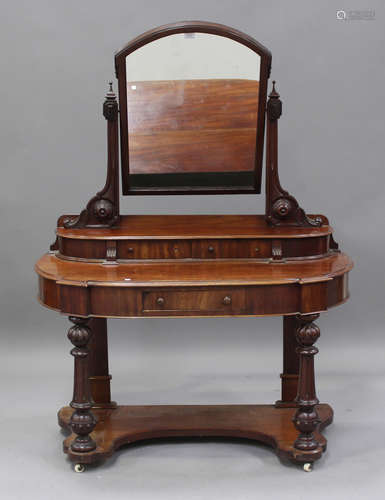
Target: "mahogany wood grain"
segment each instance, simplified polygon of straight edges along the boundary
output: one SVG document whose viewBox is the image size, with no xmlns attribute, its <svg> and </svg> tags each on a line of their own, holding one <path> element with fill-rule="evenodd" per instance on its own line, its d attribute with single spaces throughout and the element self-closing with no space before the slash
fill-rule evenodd
<svg viewBox="0 0 385 500">
<path fill-rule="evenodd" d="M 170 405 L 148 406 L 119 406 L 114 410 L 94 410 L 98 422 L 92 435 L 97 444 L 96 451 L 89 453 L 75 453 L 68 447 L 74 436 L 69 436 L 63 443 L 64 450 L 72 461 L 87 464 L 108 458 L 116 450 L 125 444 L 147 439 L 178 437 L 229 437 L 244 438 L 258 441 L 273 447 L 280 458 L 302 463 L 316 460 L 326 448 L 326 440 L 320 432 L 333 421 L 333 410 L 328 404 L 320 404 L 317 408 L 321 420 L 315 435 L 321 446 L 319 456 L 295 449 L 293 443 L 297 435 L 296 429 L 292 423 L 293 409 L 287 408 L 276 408 L 271 405 L 196 405 L 174 406 Z M 67 428 L 72 408 L 64 407 L 59 412 L 58 417 L 60 426 Z"/>
<path fill-rule="evenodd" d="M 60 255 L 74 257 L 84 259 L 105 259 L 106 255 L 106 241 L 100 240 L 81 240 L 80 245 L 78 239 L 58 237 L 58 247 Z"/>
<path fill-rule="evenodd" d="M 223 260 L 203 261 L 197 260 L 172 262 L 166 261 L 148 261 L 132 262 L 116 265 L 107 265 L 92 263 L 74 262 L 63 260 L 51 254 L 45 254 L 36 264 L 36 271 L 41 276 L 58 282 L 58 284 L 84 287 L 89 286 L 101 286 L 105 285 L 123 287 L 190 286 L 205 285 L 209 286 L 224 285 L 245 285 L 311 284 L 319 282 L 325 282 L 350 271 L 353 265 L 350 257 L 342 253 L 336 253 L 320 259 L 291 261 L 281 263 L 247 260 Z"/>
<path fill-rule="evenodd" d="M 288 260 L 306 258 L 317 258 L 321 256 L 326 256 L 329 252 L 327 235 L 317 238 L 308 238 L 303 245 L 296 239 L 281 240 L 263 239 L 218 239 L 166 240 L 162 239 L 158 240 L 133 240 L 129 239 L 123 240 L 107 240 L 75 239 L 58 237 L 59 257 L 64 259 L 93 262 L 102 262 L 106 260 L 123 262 L 126 260 L 177 259 L 263 259 Z M 280 244 L 280 251 L 279 256 L 275 253 L 276 243 Z"/>
<path fill-rule="evenodd" d="M 202 239 L 200 240 L 192 240 L 192 257 L 200 259 L 236 258 L 268 258 L 272 256 L 272 248 L 271 239 L 209 239 L 211 240 Z"/>
<path fill-rule="evenodd" d="M 35 265 L 40 278 L 39 297 L 42 304 L 67 314 L 82 316 L 110 317 L 175 316 L 245 316 L 302 314 L 323 311 L 348 299 L 346 276 L 352 266 L 351 259 L 342 253 L 312 261 L 297 261 L 282 263 L 228 260 L 202 261 L 136 261 L 128 264 L 110 265 L 74 262 L 62 260 L 53 255 L 47 254 Z M 152 308 L 146 308 L 150 291 L 154 300 Z M 219 305 L 230 294 L 231 304 Z M 167 301 L 160 303 L 154 299 L 167 296 Z M 232 294 L 237 297 L 233 303 Z"/>
<path fill-rule="evenodd" d="M 192 257 L 191 243 L 187 240 L 168 240 L 163 239 L 159 240 L 117 240 L 117 259 L 183 259 Z"/>
<path fill-rule="evenodd" d="M 92 398 L 92 408 L 112 408 L 116 407 L 116 403 L 111 400 L 110 381 L 112 377 L 109 373 L 108 352 L 107 321 L 105 318 L 90 318 L 88 325 L 92 333 L 88 346 L 89 350 L 88 359 L 89 379 Z"/>
<path fill-rule="evenodd" d="M 62 228 L 60 218 L 57 234 L 58 255 L 63 258 L 90 261 L 146 259 L 193 259 L 254 258 L 294 259 L 307 257 L 312 258 L 326 255 L 330 250 L 329 245 L 331 229 L 327 224 L 313 231 L 296 231 L 281 232 L 269 226 L 261 217 L 249 216 L 190 216 L 135 216 L 131 218 L 123 217 L 121 227 L 110 231 L 98 229 L 99 234 L 91 229 L 77 230 Z M 253 233 L 253 238 L 246 237 Z M 277 254 L 276 245 L 280 246 Z"/>
<path fill-rule="evenodd" d="M 119 226 L 112 228 L 91 228 L 77 229 L 73 228 L 65 229 L 63 225 L 63 220 L 68 217 L 74 217 L 67 215 L 61 216 L 58 221 L 57 235 L 64 238 L 97 240 L 114 239 L 196 239 L 208 238 L 213 239 L 219 238 L 223 239 L 242 238 L 266 238 L 270 239 L 280 238 L 297 239 L 317 237 L 330 235 L 333 231 L 326 218 L 322 216 L 324 223 L 321 227 L 271 227 L 266 221 L 263 215 L 246 215 L 121 215 Z"/>
<path fill-rule="evenodd" d="M 281 399 L 275 403 L 277 407 L 297 407 L 295 400 L 297 393 L 299 370 L 299 357 L 297 351 L 296 331 L 298 327 L 298 320 L 296 316 L 283 316 L 283 371 L 280 376 L 281 378 Z"/>
<path fill-rule="evenodd" d="M 234 79 L 204 79 L 182 80 L 136 81 L 129 81 L 127 85 L 129 113 L 128 120 L 130 135 L 138 133 L 150 134 L 164 132 L 197 130 L 250 129 L 256 129 L 259 82 L 255 80 Z"/>
<path fill-rule="evenodd" d="M 241 313 L 246 311 L 246 289 L 225 287 L 225 288 L 211 290 L 201 288 L 188 291 L 182 291 L 179 293 L 165 289 L 166 290 L 147 291 L 143 292 L 143 313 L 154 313 L 158 314 L 178 312 L 189 313 L 199 313 L 203 311 L 209 311 L 213 313 L 222 314 Z"/>
<path fill-rule="evenodd" d="M 150 187 L 143 190 L 130 189 L 130 171 L 129 130 L 128 124 L 129 110 L 127 103 L 127 83 L 126 64 L 126 57 L 136 50 L 151 42 L 166 36 L 181 33 L 206 33 L 226 37 L 246 46 L 260 56 L 260 67 L 258 97 L 258 108 L 255 126 L 253 128 L 256 132 L 254 151 L 253 168 L 255 173 L 253 186 L 251 188 L 253 192 L 260 193 L 261 181 L 265 118 L 265 109 L 267 90 L 267 85 L 271 64 L 271 53 L 261 44 L 249 36 L 237 30 L 223 25 L 199 21 L 185 21 L 158 27 L 145 33 L 134 39 L 115 55 L 115 65 L 119 86 L 120 127 L 121 133 L 121 159 L 123 194 L 170 194 L 180 192 L 171 190 L 166 187 L 154 190 Z M 218 185 L 204 190 L 188 190 L 189 194 L 207 193 L 218 194 L 224 192 L 223 186 Z M 250 193 L 250 188 L 235 187 L 231 189 L 227 188 L 227 192 Z M 228 160 L 223 158 L 226 163 Z"/>
<path fill-rule="evenodd" d="M 228 79 L 198 80 L 189 80 L 128 82 L 127 88 L 130 174 L 205 172 L 234 172 L 254 170 L 259 85 L 257 81 L 249 80 Z"/>
</svg>

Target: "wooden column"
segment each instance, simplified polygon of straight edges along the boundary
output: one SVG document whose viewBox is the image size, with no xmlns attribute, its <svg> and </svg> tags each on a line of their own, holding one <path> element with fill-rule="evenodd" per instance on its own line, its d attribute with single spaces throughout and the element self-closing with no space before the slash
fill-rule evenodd
<svg viewBox="0 0 385 500">
<path fill-rule="evenodd" d="M 75 452 L 88 452 L 96 449 L 96 444 L 89 434 L 92 432 L 96 424 L 96 420 L 91 411 L 92 403 L 89 382 L 88 358 L 89 350 L 87 346 L 92 334 L 91 329 L 87 326 L 88 318 L 72 317 L 68 318 L 75 324 L 68 330 L 68 338 L 75 347 L 70 351 L 74 358 L 74 387 L 73 398 L 70 405 L 74 410 L 70 420 L 71 431 L 77 435 L 71 444 L 71 450 Z"/>
<path fill-rule="evenodd" d="M 298 319 L 294 316 L 283 316 L 283 373 L 281 373 L 281 400 L 276 402 L 276 407 L 297 407 L 296 399 L 299 369 L 299 357 L 296 348 L 297 347 L 296 332 L 298 325 Z"/>
<path fill-rule="evenodd" d="M 317 450 L 321 447 L 315 438 L 314 433 L 320 421 L 317 411 L 315 407 L 319 402 L 316 395 L 314 369 L 314 355 L 318 353 L 318 349 L 313 345 L 320 336 L 320 329 L 312 322 L 319 317 L 319 314 L 298 315 L 299 324 L 296 335 L 299 346 L 297 350 L 300 357 L 300 362 L 298 386 L 296 401 L 299 406 L 293 419 L 294 424 L 299 433 L 299 435 L 294 443 L 294 448 L 303 451 L 310 451 Z"/>
<path fill-rule="evenodd" d="M 103 114 L 107 122 L 107 176 L 104 188 L 89 200 L 85 209 L 77 216 L 68 216 L 63 219 L 63 224 L 65 228 L 84 228 L 88 227 L 95 228 L 100 228 L 109 227 L 118 224 L 120 218 L 119 197 L 119 139 L 118 116 L 119 112 L 115 94 L 112 89 L 112 82 L 110 82 L 110 87 L 103 105 Z"/>
<path fill-rule="evenodd" d="M 295 197 L 291 195 L 281 186 L 278 169 L 278 120 L 282 113 L 282 104 L 279 93 L 275 90 L 275 81 L 273 81 L 273 87 L 266 105 L 267 120 L 266 135 L 266 177 L 265 181 L 266 197 L 266 207 L 265 211 L 266 221 L 273 226 L 281 225 L 286 226 L 295 226 L 299 227 L 308 226 L 321 226 L 323 222 L 323 218 L 318 216 L 314 218 L 307 216 L 305 212 L 299 205 Z"/>
<path fill-rule="evenodd" d="M 107 318 L 91 318 L 88 325 L 92 332 L 91 338 L 89 342 L 89 375 L 90 387 L 94 408 L 116 408 L 116 403 L 111 401 L 110 381 L 112 377 L 109 373 L 108 353 Z"/>
</svg>

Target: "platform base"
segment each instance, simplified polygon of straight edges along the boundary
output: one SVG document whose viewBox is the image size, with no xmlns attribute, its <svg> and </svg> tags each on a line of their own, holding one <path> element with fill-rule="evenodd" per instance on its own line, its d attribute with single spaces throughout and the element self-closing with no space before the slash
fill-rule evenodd
<svg viewBox="0 0 385 500">
<path fill-rule="evenodd" d="M 64 450 L 72 461 L 83 464 L 88 464 L 104 460 L 113 454 L 122 445 L 145 439 L 175 437 L 211 437 L 231 437 L 252 439 L 272 446 L 280 458 L 293 461 L 301 464 L 318 460 L 326 448 L 326 439 L 320 434 L 321 430 L 333 421 L 333 410 L 328 404 L 319 404 L 317 409 L 321 421 L 315 434 L 320 446 L 315 450 L 306 452 L 294 449 L 293 444 L 298 434 L 292 421 L 295 410 L 291 408 L 277 408 L 273 405 L 193 405 L 119 406 L 115 409 L 92 409 L 98 422 L 91 435 L 98 447 L 92 452 L 78 453 L 71 450 L 70 445 L 74 437 L 73 433 L 63 443 Z M 69 429 L 69 422 L 73 409 L 65 406 L 58 413 L 59 424 L 63 427 Z"/>
</svg>

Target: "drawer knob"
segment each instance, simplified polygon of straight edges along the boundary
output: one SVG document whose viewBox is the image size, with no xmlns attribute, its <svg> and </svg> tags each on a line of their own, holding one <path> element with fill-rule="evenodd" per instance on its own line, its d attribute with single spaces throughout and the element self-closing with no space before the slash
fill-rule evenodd
<svg viewBox="0 0 385 500">
<path fill-rule="evenodd" d="M 159 297 L 156 299 L 156 303 L 161 306 L 164 305 L 165 299 L 163 297 Z"/>
<path fill-rule="evenodd" d="M 259 252 L 259 248 L 257 247 L 255 247 L 255 252 L 258 253 Z"/>
<path fill-rule="evenodd" d="M 133 253 L 134 252 L 134 248 L 133 247 L 129 247 L 128 250 L 129 253 Z"/>
<path fill-rule="evenodd" d="M 232 300 L 230 296 L 226 296 L 222 299 L 224 300 L 222 301 L 224 305 L 230 305 L 232 301 Z"/>
<path fill-rule="evenodd" d="M 209 252 L 212 253 L 214 252 L 214 247 L 213 246 L 209 246 L 208 249 Z"/>
</svg>

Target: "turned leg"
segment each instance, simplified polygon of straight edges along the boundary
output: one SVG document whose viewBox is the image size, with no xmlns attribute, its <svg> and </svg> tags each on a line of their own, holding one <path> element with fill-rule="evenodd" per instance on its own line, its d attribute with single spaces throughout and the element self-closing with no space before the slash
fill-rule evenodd
<svg viewBox="0 0 385 500">
<path fill-rule="evenodd" d="M 77 317 L 69 317 L 70 321 L 75 324 L 68 330 L 68 338 L 75 347 L 70 351 L 74 358 L 74 386 L 73 399 L 70 404 L 74 411 L 70 420 L 70 426 L 72 430 L 76 435 L 75 439 L 71 442 L 71 450 L 75 452 L 88 452 L 96 449 L 96 444 L 89 434 L 92 432 L 96 424 L 95 418 L 91 411 L 92 404 L 89 384 L 88 361 L 89 350 L 87 346 L 92 334 L 91 330 L 87 325 L 89 319 Z"/>
<path fill-rule="evenodd" d="M 303 451 L 315 451 L 319 450 L 320 446 L 315 437 L 314 433 L 320 421 L 317 411 L 315 407 L 319 402 L 316 396 L 314 370 L 314 355 L 318 353 L 318 349 L 313 345 L 320 336 L 320 332 L 319 327 L 312 322 L 319 317 L 319 314 L 298 315 L 299 323 L 296 336 L 299 345 L 298 350 L 300 361 L 298 388 L 296 400 L 298 408 L 293 419 L 294 424 L 299 433 L 298 437 L 294 443 L 294 448 Z"/>
<path fill-rule="evenodd" d="M 294 316 L 283 316 L 283 373 L 281 373 L 281 400 L 276 402 L 276 407 L 296 407 L 297 405 L 295 400 L 297 392 L 299 368 L 299 357 L 296 348 L 297 347 L 296 332 L 298 325 L 298 319 Z"/>
<path fill-rule="evenodd" d="M 108 354 L 107 322 L 106 318 L 91 318 L 88 325 L 92 332 L 91 338 L 89 342 L 89 374 L 90 386 L 93 403 L 93 408 L 116 408 L 116 403 L 111 401 L 111 397 L 110 384 L 111 376 L 109 373 Z"/>
</svg>

